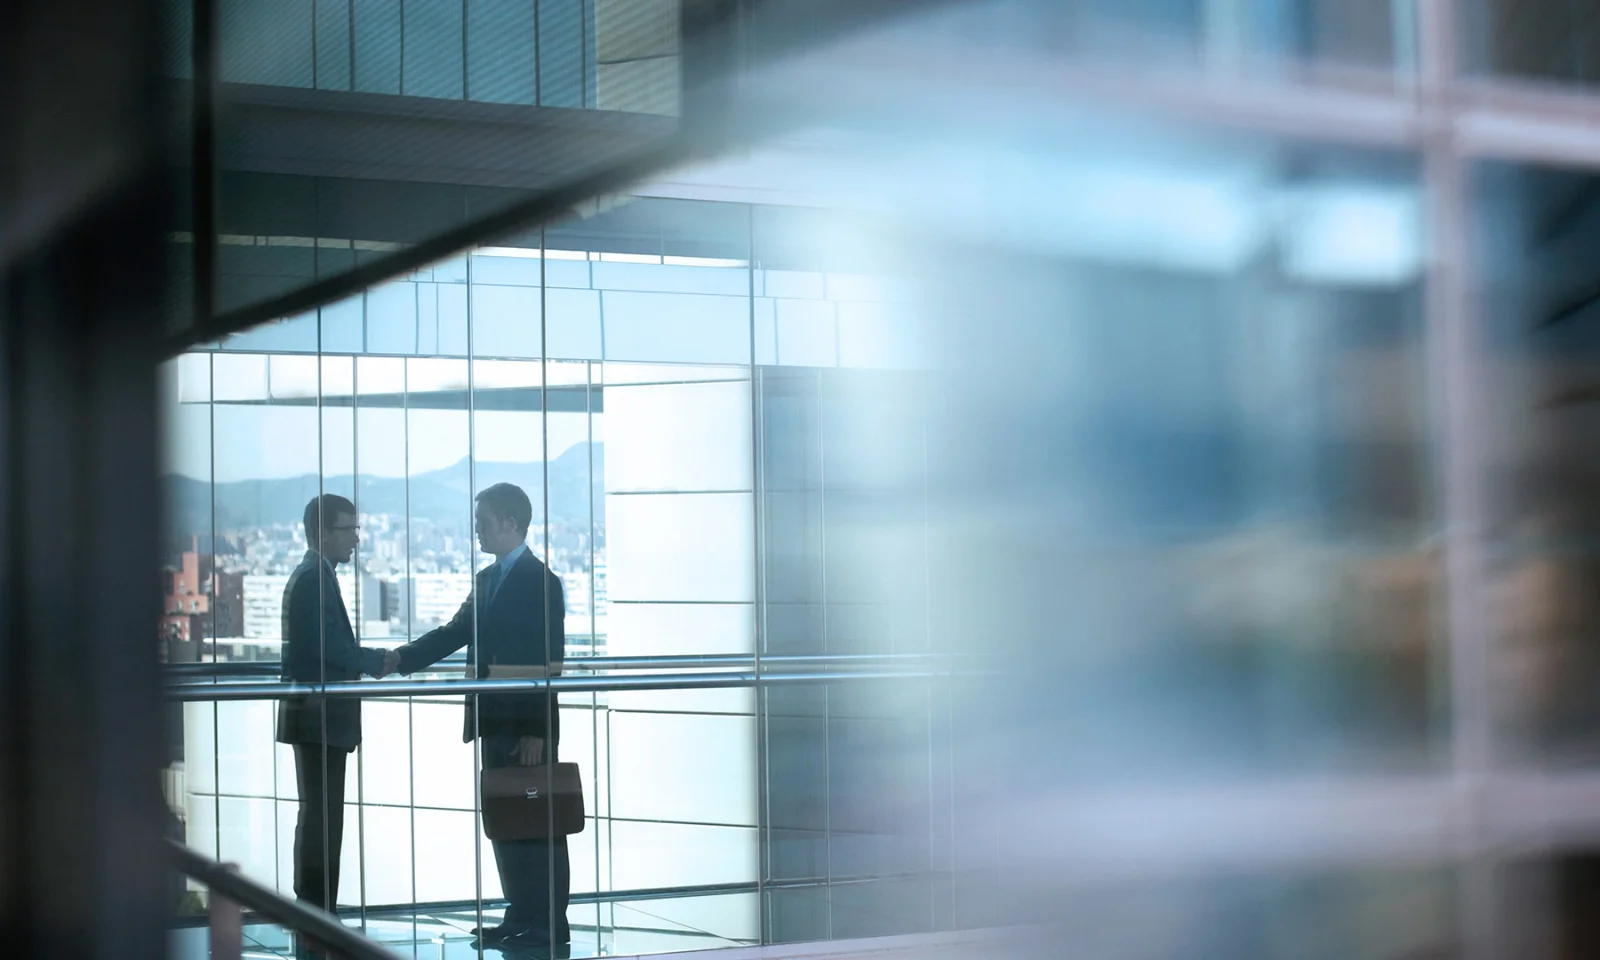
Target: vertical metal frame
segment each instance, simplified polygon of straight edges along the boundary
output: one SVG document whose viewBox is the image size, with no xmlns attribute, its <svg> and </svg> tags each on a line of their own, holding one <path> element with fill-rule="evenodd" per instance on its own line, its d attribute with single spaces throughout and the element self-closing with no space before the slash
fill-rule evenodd
<svg viewBox="0 0 1600 960">
<path fill-rule="evenodd" d="M 474 336 L 475 321 L 473 299 L 473 262 L 470 249 L 463 252 L 465 276 L 465 304 L 467 381 L 466 385 L 469 487 L 467 492 L 468 530 L 467 562 L 469 579 L 469 597 L 474 601 L 473 632 L 471 648 L 481 664 L 481 646 L 478 642 L 479 617 L 476 593 L 475 547 L 475 498 L 478 493 L 475 396 L 476 386 L 476 346 Z M 481 780 L 484 767 L 481 716 L 481 698 L 468 699 L 468 709 L 473 710 L 472 729 L 476 735 L 471 745 L 473 760 L 473 828 L 472 833 L 477 927 L 490 926 L 484 922 L 483 839 Z M 480 937 L 477 953 L 480 958 L 485 955 L 485 945 Z M 479 664 L 468 664 L 481 674 Z"/>
<path fill-rule="evenodd" d="M 759 677 L 763 669 L 762 658 L 768 634 L 766 616 L 765 512 L 763 490 L 764 441 L 762 390 L 764 381 L 758 374 L 755 270 L 758 266 L 755 244 L 755 205 L 746 204 L 746 257 L 749 352 L 748 380 L 750 392 L 753 538 L 752 549 L 753 578 L 752 645 L 754 670 Z M 770 721 L 766 689 L 758 687 L 753 693 L 756 740 L 756 814 L 757 878 L 756 889 L 757 935 L 762 944 L 769 941 L 769 920 L 766 884 L 771 868 L 770 781 L 768 767 Z"/>
<path fill-rule="evenodd" d="M 594 484 L 594 399 L 596 362 L 585 362 L 585 425 L 587 470 L 588 530 L 589 543 L 588 558 L 590 566 L 589 591 L 589 650 L 593 656 L 598 628 L 598 596 L 596 570 L 596 542 Z M 600 785 L 600 709 L 598 693 L 591 693 L 589 699 L 591 740 L 590 775 L 592 787 L 589 793 L 593 820 L 595 885 L 597 894 L 605 884 L 601 868 L 601 819 L 599 809 Z M 602 904 L 597 900 L 594 907 L 596 951 L 600 951 L 602 932 Z M 545 230 L 541 229 L 539 234 L 541 254 L 547 247 Z M 544 281 L 545 265 L 541 256 L 541 285 Z"/>
<path fill-rule="evenodd" d="M 217 180 L 216 175 L 216 97 L 220 74 L 219 34 L 217 20 L 217 0 L 192 0 L 192 45 L 191 186 L 194 287 L 193 292 L 193 326 L 199 340 L 208 339 L 216 309 Z"/>
<path fill-rule="evenodd" d="M 1492 846 L 1486 833 L 1489 820 L 1488 788 L 1493 772 L 1493 713 L 1490 691 L 1493 634 L 1483 597 L 1487 583 L 1483 534 L 1486 512 L 1481 427 L 1476 411 L 1483 385 L 1468 291 L 1472 289 L 1469 169 L 1456 135 L 1461 36 L 1457 0 L 1416 0 L 1418 42 L 1416 104 L 1420 121 L 1427 243 L 1431 252 L 1425 277 L 1424 326 L 1433 431 L 1436 441 L 1444 565 L 1444 633 L 1449 702 L 1449 771 L 1460 830 L 1461 856 L 1457 861 L 1458 933 L 1462 957 L 1477 960 L 1500 956 L 1502 937 Z"/>
<path fill-rule="evenodd" d="M 405 596 L 406 642 L 416 640 L 412 615 L 415 605 L 415 577 L 411 552 L 413 542 L 411 496 L 409 373 L 411 357 L 402 358 L 402 418 L 406 523 L 405 568 L 406 591 Z M 407 759 L 408 823 L 410 850 L 410 888 L 413 905 L 418 901 L 417 889 L 416 796 L 415 710 L 416 698 L 407 697 Z M 411 914 L 412 938 L 417 940 L 419 923 L 414 908 Z"/>
</svg>

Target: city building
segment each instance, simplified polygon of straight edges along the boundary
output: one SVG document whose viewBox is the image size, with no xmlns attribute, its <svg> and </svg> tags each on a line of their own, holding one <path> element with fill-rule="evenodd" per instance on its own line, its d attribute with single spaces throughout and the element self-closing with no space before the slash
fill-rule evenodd
<svg viewBox="0 0 1600 960">
<path fill-rule="evenodd" d="M 278 574 L 246 574 L 239 578 L 243 610 L 242 631 L 222 635 L 258 639 L 281 639 L 284 593 L 290 576 Z M 364 572 L 359 576 L 346 564 L 338 565 L 336 575 L 344 605 L 352 625 L 382 621 L 382 592 L 379 580 L 374 576 Z"/>
<path fill-rule="evenodd" d="M 161 633 L 164 638 L 185 643 L 208 638 L 238 636 L 243 626 L 243 583 L 241 574 L 217 568 L 214 556 L 199 552 L 199 537 L 191 540 L 193 548 L 182 553 L 178 567 L 164 570 Z"/>
<path fill-rule="evenodd" d="M 407 579 L 412 603 L 410 618 L 413 633 L 418 635 L 453 618 L 472 590 L 473 574 L 464 571 L 448 573 L 420 573 Z"/>
<path fill-rule="evenodd" d="M 288 575 L 263 574 L 245 574 L 242 579 L 242 591 L 244 610 L 242 637 L 250 639 L 281 639 L 283 594 L 288 582 Z"/>
</svg>

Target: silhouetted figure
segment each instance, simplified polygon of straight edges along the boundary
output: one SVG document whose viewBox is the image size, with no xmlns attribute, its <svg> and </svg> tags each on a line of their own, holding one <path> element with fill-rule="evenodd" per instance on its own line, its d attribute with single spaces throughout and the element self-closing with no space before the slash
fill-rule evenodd
<svg viewBox="0 0 1600 960">
<path fill-rule="evenodd" d="M 477 575 L 473 591 L 450 622 L 399 648 L 399 672 L 409 674 L 466 647 L 468 664 L 478 677 L 559 675 L 564 651 L 564 604 L 561 580 L 527 548 L 526 537 L 532 514 L 531 502 L 522 489 L 504 482 L 485 489 L 477 496 L 476 525 L 480 547 L 498 561 Z M 563 952 L 571 937 L 566 916 L 571 874 L 566 837 L 492 842 L 508 906 L 501 926 L 477 931 L 484 944 L 530 956 Z M 560 718 L 555 698 L 542 692 L 467 696 L 463 740 L 480 738 L 484 768 L 556 762 Z"/>
<path fill-rule="evenodd" d="M 303 684 L 359 680 L 362 673 L 382 676 L 386 660 L 383 651 L 358 647 L 335 573 L 335 564 L 349 562 L 360 539 L 355 505 L 343 497 L 329 494 L 314 499 L 305 507 L 304 520 L 309 550 L 286 584 L 282 609 L 283 679 Z M 333 913 L 336 908 L 344 817 L 345 780 L 348 756 L 361 743 L 361 702 L 353 698 L 330 698 L 313 695 L 283 699 L 279 709 L 277 740 L 293 746 L 300 803 L 294 843 L 294 890 L 297 898 Z"/>
</svg>

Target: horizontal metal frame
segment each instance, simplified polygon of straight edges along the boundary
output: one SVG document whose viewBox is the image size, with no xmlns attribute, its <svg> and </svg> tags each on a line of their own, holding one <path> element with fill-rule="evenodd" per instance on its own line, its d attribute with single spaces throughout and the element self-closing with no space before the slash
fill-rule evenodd
<svg viewBox="0 0 1600 960">
<path fill-rule="evenodd" d="M 767 669 L 773 666 L 795 666 L 851 665 L 893 663 L 921 663 L 950 660 L 950 655 L 939 654 L 906 653 L 902 654 L 812 654 L 790 655 L 721 654 L 645 656 L 603 656 L 570 658 L 563 662 L 563 671 L 640 670 L 650 669 L 707 668 L 754 669 Z M 205 681 L 221 677 L 278 676 L 282 673 L 282 661 L 240 661 L 219 663 L 185 663 L 164 665 L 163 671 L 169 679 L 190 679 Z M 464 671 L 466 664 L 464 657 L 442 661 L 428 668 L 428 673 L 458 673 Z"/>
<path fill-rule="evenodd" d="M 337 955 L 364 960 L 396 960 L 397 955 L 383 948 L 324 912 L 290 899 L 222 864 L 204 856 L 182 844 L 167 840 L 166 853 L 174 869 L 249 910 L 322 943 Z"/>
<path fill-rule="evenodd" d="M 757 672 L 648 674 L 640 676 L 608 677 L 565 676 L 543 679 L 334 682 L 323 685 L 287 683 L 189 683 L 169 685 L 164 691 L 167 701 L 196 702 L 279 699 L 310 696 L 336 698 L 377 699 L 408 697 L 448 697 L 468 694 L 573 693 L 783 686 L 869 680 L 929 679 L 954 676 L 951 670 L 843 670 L 835 672 Z"/>
<path fill-rule="evenodd" d="M 603 388 L 579 386 L 473 387 L 470 408 L 466 390 L 433 390 L 402 394 L 390 393 L 288 397 L 265 397 L 257 399 L 183 400 L 183 404 L 228 406 L 305 407 L 328 409 L 412 409 L 515 411 L 522 412 L 603 412 Z M 516 362 L 539 363 L 535 358 L 509 358 Z M 326 357 L 327 353 L 304 353 L 297 356 Z M 474 360 L 491 359 L 475 355 Z M 376 354 L 359 354 L 361 358 Z"/>
<path fill-rule="evenodd" d="M 667 900 L 691 897 L 760 893 L 764 890 L 814 889 L 835 886 L 859 886 L 880 883 L 950 878 L 952 870 L 931 870 L 927 871 L 827 877 L 820 876 L 706 884 L 596 891 L 574 892 L 569 896 L 569 905 L 580 905 Z M 354 918 L 363 915 L 368 919 L 389 919 L 420 914 L 441 914 L 476 911 L 479 900 L 424 901 L 407 904 L 380 904 L 348 908 L 340 913 Z M 207 920 L 203 915 L 175 917 L 174 927 L 204 926 Z M 509 902 L 503 898 L 482 900 L 485 909 L 501 908 Z M 259 922 L 246 915 L 246 923 Z"/>
<path fill-rule="evenodd" d="M 578 173 L 595 158 L 674 135 L 680 124 L 678 117 L 601 109 L 501 103 L 379 93 L 285 87 L 229 82 L 218 84 L 216 93 L 217 161 L 222 173 L 242 172 L 534 190 L 548 189 L 562 173 Z M 194 87 L 188 80 L 167 80 L 166 99 L 173 110 L 188 114 Z M 172 146 L 187 149 L 188 131 L 180 132 Z"/>
</svg>

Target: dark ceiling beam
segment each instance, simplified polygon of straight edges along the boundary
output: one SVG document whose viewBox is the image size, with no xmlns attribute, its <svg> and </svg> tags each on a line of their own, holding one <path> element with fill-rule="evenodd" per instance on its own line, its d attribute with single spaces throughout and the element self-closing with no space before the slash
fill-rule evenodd
<svg viewBox="0 0 1600 960">
<path fill-rule="evenodd" d="M 415 271 L 463 250 L 529 229 L 530 224 L 545 224 L 575 215 L 582 205 L 600 195 L 614 193 L 687 159 L 692 153 L 683 137 L 675 137 L 645 148 L 605 168 L 578 176 L 562 185 L 510 205 L 480 219 L 437 233 L 428 239 L 339 274 L 319 279 L 279 296 L 217 315 L 207 327 L 188 330 L 167 342 L 166 353 L 173 356 L 197 344 L 214 341 L 275 319 L 301 313 L 352 295 L 401 274 Z"/>
<path fill-rule="evenodd" d="M 218 168 L 223 171 L 542 190 L 551 188 L 576 171 L 594 168 L 600 160 L 675 134 L 680 123 L 676 117 L 584 109 L 492 103 L 226 83 L 219 90 L 216 126 Z M 170 80 L 166 85 L 173 126 L 171 147 L 175 160 L 190 154 L 188 124 L 194 87 L 188 81 Z"/>
</svg>

